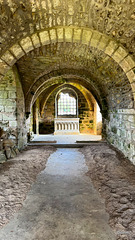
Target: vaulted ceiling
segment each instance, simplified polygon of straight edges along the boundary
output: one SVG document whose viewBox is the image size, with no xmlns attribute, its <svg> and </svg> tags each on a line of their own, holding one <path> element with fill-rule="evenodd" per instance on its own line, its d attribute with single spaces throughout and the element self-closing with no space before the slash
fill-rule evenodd
<svg viewBox="0 0 135 240">
<path fill-rule="evenodd" d="M 25 0 L 21 1 L 15 0 L 4 0 L 0 2 L 0 71 L 1 79 L 7 70 L 15 64 L 16 64 L 20 77 L 24 93 L 26 104 L 26 111 L 29 112 L 31 105 L 36 98 L 48 90 L 50 86 L 57 87 L 65 81 L 65 85 L 70 82 L 81 85 L 90 91 L 97 100 L 102 110 L 121 108 L 133 108 L 135 95 L 135 64 L 134 60 L 135 56 L 135 0 L 82 0 L 78 1 L 72 0 Z"/>
</svg>

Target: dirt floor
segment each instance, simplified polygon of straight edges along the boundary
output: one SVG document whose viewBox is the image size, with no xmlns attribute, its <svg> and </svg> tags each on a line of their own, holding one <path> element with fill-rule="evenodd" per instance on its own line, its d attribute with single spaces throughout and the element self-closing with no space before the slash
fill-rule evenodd
<svg viewBox="0 0 135 240">
<path fill-rule="evenodd" d="M 110 217 L 109 222 L 110 226 L 114 229 L 118 240 L 135 240 L 135 166 L 126 159 L 122 155 L 111 148 L 107 144 L 103 144 L 100 146 L 96 146 L 84 147 L 81 151 L 85 156 L 87 165 L 89 170 L 87 174 L 91 179 L 94 185 L 101 195 L 105 200 L 106 208 L 108 213 Z"/>
<path fill-rule="evenodd" d="M 88 169 L 88 171 L 86 175 L 90 177 L 95 187 L 99 192 L 101 196 L 105 199 L 106 209 L 109 214 L 109 223 L 112 228 L 115 232 L 118 240 L 135 240 L 135 166 L 126 159 L 118 152 L 105 143 L 100 144 L 102 145 L 93 145 L 85 147 L 79 150 L 84 154 Z M 20 209 L 29 189 L 32 184 L 36 179 L 38 173 L 45 168 L 47 159 L 56 149 L 52 147 L 41 146 L 37 148 L 32 146 L 28 148 L 15 158 L 10 160 L 5 163 L 0 165 L 0 226 L 3 227 L 16 212 Z"/>
<path fill-rule="evenodd" d="M 116 240 L 116 237 L 108 222 L 109 217 L 105 209 L 105 204 L 103 199 L 93 185 L 90 179 L 86 174 L 88 170 L 85 162 L 84 155 L 80 152 L 78 148 L 58 148 L 49 158 L 46 165 L 46 168 L 38 175 L 36 180 L 29 191 L 21 209 L 14 216 L 7 225 L 0 230 L 0 239 L 5 240 L 9 239 L 12 240 Z"/>
<path fill-rule="evenodd" d="M 45 168 L 47 160 L 51 153 L 53 153 L 56 149 L 52 147 L 40 146 L 42 147 L 28 147 L 21 153 L 15 158 L 8 161 L 2 164 L 0 164 L 0 227 L 1 227 L 9 221 L 16 211 L 17 212 L 22 206 L 22 204 L 30 187 L 35 180 L 37 176 L 38 173 Z"/>
</svg>

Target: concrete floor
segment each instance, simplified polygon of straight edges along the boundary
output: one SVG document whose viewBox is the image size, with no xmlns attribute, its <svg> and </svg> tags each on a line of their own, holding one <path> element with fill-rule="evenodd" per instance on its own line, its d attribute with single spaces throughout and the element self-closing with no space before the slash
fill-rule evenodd
<svg viewBox="0 0 135 240">
<path fill-rule="evenodd" d="M 108 215 L 105 211 L 104 201 L 94 188 L 90 180 L 86 175 L 87 170 L 88 171 L 83 154 L 77 149 L 62 149 L 60 148 L 49 157 L 45 170 L 40 173 L 36 181 L 29 192 L 22 208 L 4 228 L 0 230 L 0 240 L 67 240 L 114 240 L 116 238 L 112 230 L 108 224 Z"/>
<path fill-rule="evenodd" d="M 57 141 L 58 144 L 73 144 L 77 142 L 75 141 L 97 141 L 101 140 L 101 135 L 93 135 L 87 134 L 71 135 L 55 135 L 51 134 L 41 135 L 36 135 L 35 133 L 33 141 L 55 141 L 53 140 Z"/>
</svg>

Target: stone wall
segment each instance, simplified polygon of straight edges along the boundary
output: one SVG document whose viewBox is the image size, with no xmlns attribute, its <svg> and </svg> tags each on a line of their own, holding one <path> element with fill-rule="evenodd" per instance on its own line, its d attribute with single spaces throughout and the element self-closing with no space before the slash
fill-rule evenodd
<svg viewBox="0 0 135 240">
<path fill-rule="evenodd" d="M 80 118 L 79 123 L 80 129 L 80 133 L 84 133 L 93 134 L 94 132 L 94 111 L 92 108 L 91 111 L 86 100 L 82 94 L 79 94 L 78 97 L 78 109 L 79 113 L 78 117 Z"/>
<path fill-rule="evenodd" d="M 17 111 L 16 94 L 16 83 L 13 72 L 11 69 L 5 76 L 0 84 L 0 113 L 1 111 L 0 118 L 0 125 L 3 129 L 4 131 L 9 129 L 10 128 L 11 128 L 16 131 L 17 125 L 17 115 L 16 117 Z"/>
<path fill-rule="evenodd" d="M 103 125 L 104 129 L 103 130 L 103 135 L 106 130 L 106 136 L 109 142 L 123 152 L 123 154 L 127 157 L 135 164 L 135 110 L 133 109 L 118 109 L 120 110 L 112 111 L 110 112 L 108 120 L 103 119 L 104 124 Z"/>
<path fill-rule="evenodd" d="M 26 144 L 27 144 L 27 132 L 29 131 L 29 127 L 27 123 L 26 125 L 25 110 L 25 103 L 24 96 L 22 88 L 21 83 L 17 69 L 16 70 L 15 65 L 13 69 L 14 71 L 14 75 L 16 83 L 16 104 L 17 110 L 16 114 L 17 118 L 17 144 L 19 149 L 23 149 Z"/>
<path fill-rule="evenodd" d="M 94 130 L 94 110 L 89 108 L 88 104 L 85 98 L 82 93 L 78 90 L 76 88 L 76 91 L 78 95 L 78 116 L 80 119 L 79 124 L 80 122 L 80 133 L 94 133 L 93 128 Z M 39 133 L 43 134 L 47 134 L 55 132 L 54 131 L 54 126 L 55 108 L 55 100 L 56 92 L 58 91 L 54 91 L 54 92 L 49 98 L 47 101 L 44 112 L 40 121 Z"/>
<path fill-rule="evenodd" d="M 26 145 L 27 141 L 27 134 L 25 125 L 24 104 L 24 99 L 21 85 L 16 68 L 12 69 L 8 71 L 8 72 L 3 79 L 3 80 L 0 84 L 0 127 L 2 132 L 0 137 L 1 139 L 1 149 L 0 160 L 4 159 L 4 155 L 2 154 L 5 154 L 7 158 L 9 158 L 13 156 L 18 152 L 17 149 L 21 149 Z M 11 147 L 12 151 L 9 151 Z"/>
</svg>

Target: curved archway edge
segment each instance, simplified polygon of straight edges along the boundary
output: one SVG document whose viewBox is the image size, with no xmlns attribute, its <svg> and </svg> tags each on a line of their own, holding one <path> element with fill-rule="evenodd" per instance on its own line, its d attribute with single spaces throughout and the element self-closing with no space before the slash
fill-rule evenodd
<svg viewBox="0 0 135 240">
<path fill-rule="evenodd" d="M 59 42 L 66 42 L 83 44 L 88 46 L 93 47 L 101 51 L 102 51 L 116 61 L 126 74 L 131 86 L 135 100 L 135 76 L 134 72 L 135 62 L 133 59 L 123 46 L 113 40 L 107 36 L 97 31 L 87 28 L 80 27 L 80 28 L 74 26 L 70 27 L 62 26 L 60 27 L 50 28 L 33 34 L 22 39 L 15 44 L 4 53 L 0 58 L 0 78 L 3 78 L 4 74 L 24 55 L 33 50 L 39 47 L 49 44 Z"/>
</svg>

